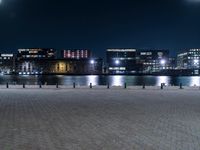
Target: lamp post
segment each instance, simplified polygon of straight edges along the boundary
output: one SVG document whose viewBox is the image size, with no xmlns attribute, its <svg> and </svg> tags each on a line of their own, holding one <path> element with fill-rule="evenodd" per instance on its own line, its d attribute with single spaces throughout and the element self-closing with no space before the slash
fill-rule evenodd
<svg viewBox="0 0 200 150">
<path fill-rule="evenodd" d="M 120 61 L 119 60 L 115 60 L 115 64 L 118 65 L 120 64 Z"/>
<path fill-rule="evenodd" d="M 114 61 L 116 62 L 114 62 L 117 67 L 119 66 L 120 62 L 118 59 L 116 60 Z M 117 71 L 117 68 L 116 70 L 116 74 L 118 72 L 121 70 L 119 68 L 119 71 Z"/>
<path fill-rule="evenodd" d="M 163 59 L 163 60 L 160 61 L 161 65 L 164 66 L 165 66 L 166 62 L 167 61 Z"/>
<path fill-rule="evenodd" d="M 90 63 L 91 64 L 93 65 L 95 63 L 94 60 L 91 60 Z"/>
<path fill-rule="evenodd" d="M 92 75 L 94 71 L 94 66 L 95 62 L 93 58 L 91 61 L 90 59 L 91 71 Z"/>
<path fill-rule="evenodd" d="M 160 61 L 161 67 L 162 65 L 162 70 L 164 70 L 166 66 L 166 61 L 167 60 L 163 59 Z"/>
</svg>

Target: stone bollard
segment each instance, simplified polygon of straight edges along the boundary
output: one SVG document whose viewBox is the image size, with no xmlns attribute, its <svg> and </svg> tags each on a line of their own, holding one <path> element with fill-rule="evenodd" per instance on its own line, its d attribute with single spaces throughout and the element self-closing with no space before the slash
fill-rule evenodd
<svg viewBox="0 0 200 150">
<path fill-rule="evenodd" d="M 145 89 L 145 82 L 143 85 L 143 89 Z"/>
<path fill-rule="evenodd" d="M 180 83 L 180 89 L 183 89 L 182 83 Z"/>
<path fill-rule="evenodd" d="M 56 88 L 58 88 L 58 83 L 56 83 Z"/>
<path fill-rule="evenodd" d="M 127 84 L 125 82 L 124 84 L 124 89 L 128 88 L 127 87 Z"/>
<path fill-rule="evenodd" d="M 73 84 L 73 87 L 75 90 L 76 86 L 75 81 Z"/>
<path fill-rule="evenodd" d="M 23 83 L 23 88 L 25 88 L 25 83 Z"/>
<path fill-rule="evenodd" d="M 92 89 L 92 83 L 90 83 L 90 89 Z"/>
<path fill-rule="evenodd" d="M 107 85 L 107 89 L 111 88 L 110 87 L 109 82 Z"/>
<path fill-rule="evenodd" d="M 163 90 L 163 86 L 164 86 L 162 82 L 161 84 L 161 90 Z"/>
</svg>

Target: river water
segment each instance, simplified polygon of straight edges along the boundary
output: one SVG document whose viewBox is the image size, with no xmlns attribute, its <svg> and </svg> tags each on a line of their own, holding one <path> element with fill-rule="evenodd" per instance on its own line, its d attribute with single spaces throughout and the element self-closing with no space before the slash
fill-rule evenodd
<svg viewBox="0 0 200 150">
<path fill-rule="evenodd" d="M 136 85 L 143 85 L 143 83 L 150 86 L 158 86 L 162 83 L 164 83 L 167 85 L 178 85 L 181 83 L 185 86 L 199 86 L 200 84 L 200 77 L 198 76 L 180 76 L 176 77 L 166 76 L 134 76 L 118 75 L 102 76 L 104 75 L 99 76 L 95 75 L 79 76 L 75 76 L 55 75 L 51 75 L 33 76 L 29 76 L 9 75 L 1 75 L 0 78 L 0 84 L 4 84 L 8 83 L 13 84 L 23 84 L 23 83 L 31 85 L 39 84 L 40 83 L 50 85 L 54 85 L 57 83 L 61 85 L 73 85 L 74 81 L 77 85 L 83 86 L 88 85 L 91 83 L 94 85 L 105 85 L 108 83 L 112 86 L 120 86 L 124 85 L 125 82 L 126 84 L 131 86 Z"/>
</svg>

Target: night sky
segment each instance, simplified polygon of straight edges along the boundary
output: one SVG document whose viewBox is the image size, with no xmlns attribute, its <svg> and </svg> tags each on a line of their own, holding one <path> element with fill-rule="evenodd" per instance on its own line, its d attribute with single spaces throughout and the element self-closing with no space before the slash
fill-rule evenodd
<svg viewBox="0 0 200 150">
<path fill-rule="evenodd" d="M 152 48 L 159 49 L 163 48 L 172 50 L 172 54 L 185 48 L 200 48 L 200 0 L 116 0 L 0 0 L 0 49 L 9 52 L 15 51 L 18 48 L 43 47 L 61 49 L 80 48 L 93 50 L 97 56 L 104 57 L 106 48 Z"/>
</svg>

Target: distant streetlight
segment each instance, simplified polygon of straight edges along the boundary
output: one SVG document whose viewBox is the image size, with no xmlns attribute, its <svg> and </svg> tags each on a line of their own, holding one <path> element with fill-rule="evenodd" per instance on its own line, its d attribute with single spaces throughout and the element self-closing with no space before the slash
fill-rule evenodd
<svg viewBox="0 0 200 150">
<path fill-rule="evenodd" d="M 92 60 L 91 59 L 90 64 L 94 64 L 95 62 L 96 61 Z"/>
<path fill-rule="evenodd" d="M 162 67 L 162 69 L 165 69 L 166 61 L 167 60 L 162 59 L 160 62 L 160 63 Z"/>
<path fill-rule="evenodd" d="M 95 71 L 95 60 L 91 59 L 93 60 L 90 60 L 90 65 L 91 63 L 90 67 L 91 69 L 91 73 L 92 75 Z"/>
<path fill-rule="evenodd" d="M 115 64 L 118 65 L 120 64 L 120 61 L 119 60 L 115 60 Z"/>
<path fill-rule="evenodd" d="M 163 65 L 163 67 L 166 63 L 166 61 L 164 59 L 160 61 L 161 65 Z"/>
</svg>

